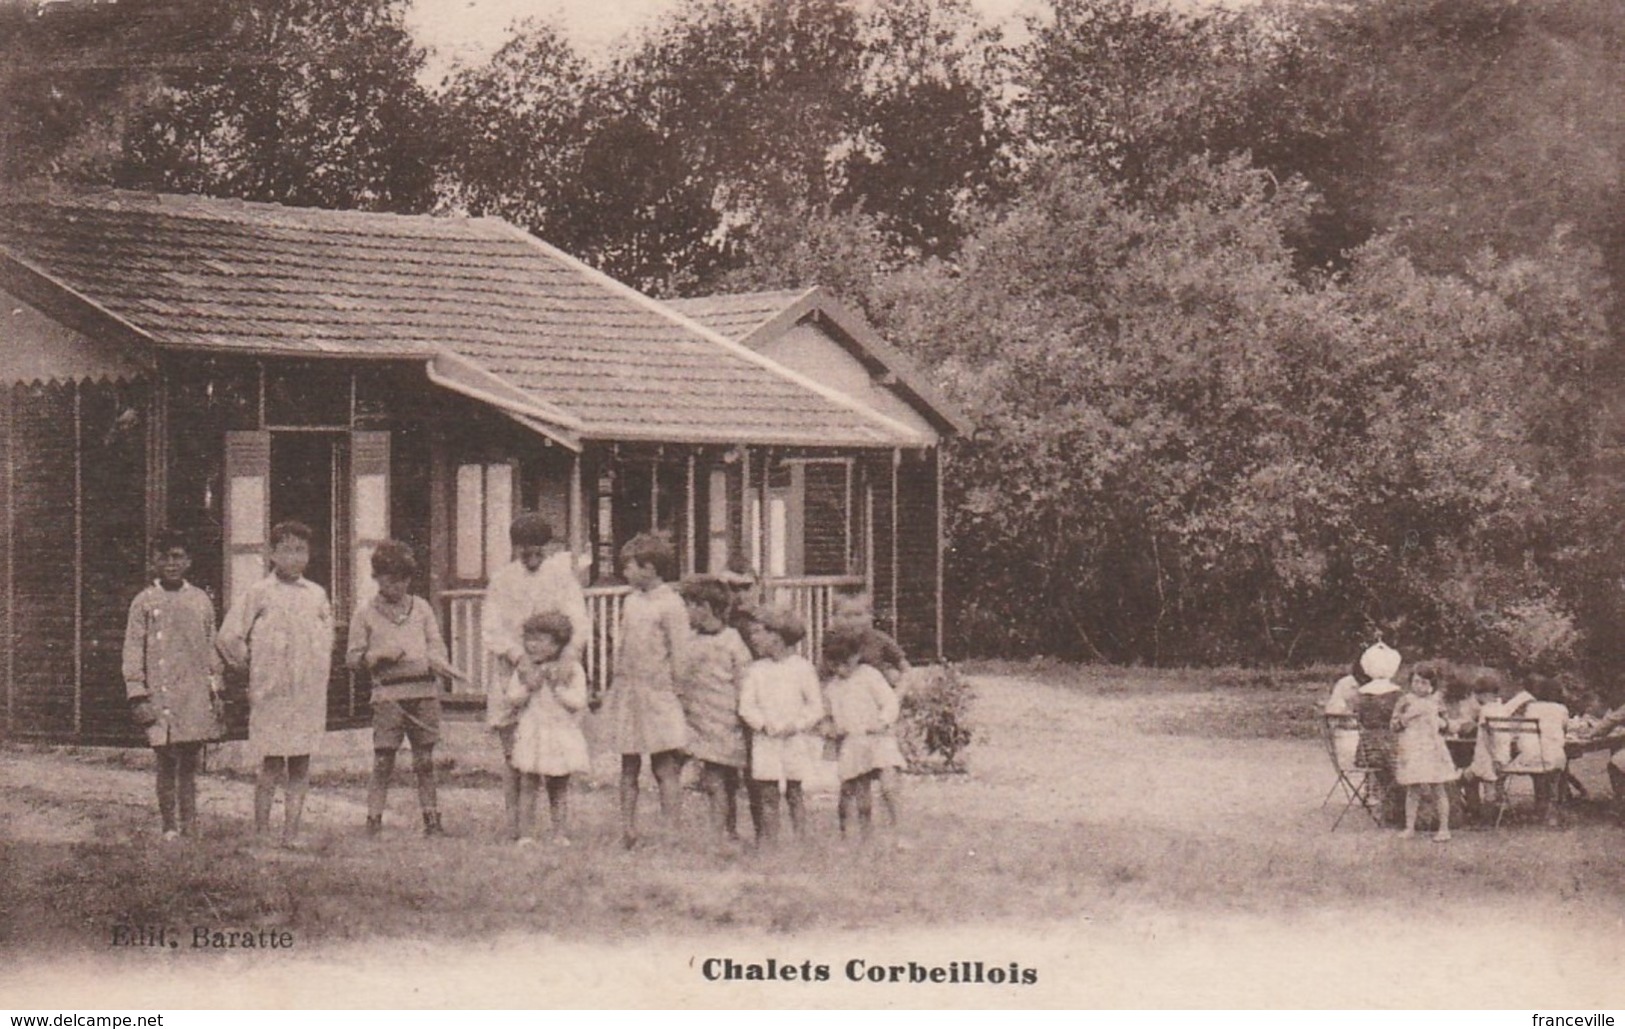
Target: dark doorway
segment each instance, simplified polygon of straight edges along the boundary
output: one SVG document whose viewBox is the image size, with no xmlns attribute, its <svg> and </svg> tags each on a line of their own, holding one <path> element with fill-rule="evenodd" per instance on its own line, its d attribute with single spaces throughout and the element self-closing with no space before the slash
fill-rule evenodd
<svg viewBox="0 0 1625 1029">
<path fill-rule="evenodd" d="M 271 525 L 290 520 L 301 521 L 312 529 L 311 558 L 305 577 L 322 586 L 333 596 L 336 578 L 333 557 L 333 543 L 336 520 L 335 483 L 341 480 L 338 467 L 341 435 L 322 432 L 273 432 L 271 437 L 269 514 Z"/>
</svg>

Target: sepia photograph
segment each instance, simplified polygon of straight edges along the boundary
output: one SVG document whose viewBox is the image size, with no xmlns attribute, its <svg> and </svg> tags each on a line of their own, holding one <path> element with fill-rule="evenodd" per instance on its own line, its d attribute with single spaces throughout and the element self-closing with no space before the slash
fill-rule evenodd
<svg viewBox="0 0 1625 1029">
<path fill-rule="evenodd" d="M 336 1009 L 1516 1010 L 1540 1029 L 1625 1008 L 1625 345 L 1625 6 L 1593 0 L 0 0 L 0 1005 L 21 1012 Z"/>
</svg>

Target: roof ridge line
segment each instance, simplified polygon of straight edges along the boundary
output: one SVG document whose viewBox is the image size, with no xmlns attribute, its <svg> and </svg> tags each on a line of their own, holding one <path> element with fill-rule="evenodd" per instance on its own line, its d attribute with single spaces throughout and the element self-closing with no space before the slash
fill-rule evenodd
<svg viewBox="0 0 1625 1029">
<path fill-rule="evenodd" d="M 635 303 L 697 334 L 723 349 L 884 427 L 893 433 L 922 445 L 926 443 L 915 430 L 774 361 L 733 340 L 662 302 L 599 270 L 527 231 L 502 219 L 482 218 L 477 220 L 493 223 L 597 281 L 628 297 Z"/>
<path fill-rule="evenodd" d="M 183 194 L 109 187 L 72 187 L 45 193 L 29 199 L 18 199 L 15 203 L 38 203 L 46 206 L 104 211 L 157 211 L 169 216 L 199 220 L 230 221 L 229 215 L 234 209 L 272 217 L 284 213 L 294 218 L 334 217 L 355 221 L 428 222 L 442 224 L 474 224 L 491 220 L 466 214 L 408 213 L 296 204 L 200 194 Z M 125 198 L 131 207 L 125 208 L 110 206 Z"/>
</svg>

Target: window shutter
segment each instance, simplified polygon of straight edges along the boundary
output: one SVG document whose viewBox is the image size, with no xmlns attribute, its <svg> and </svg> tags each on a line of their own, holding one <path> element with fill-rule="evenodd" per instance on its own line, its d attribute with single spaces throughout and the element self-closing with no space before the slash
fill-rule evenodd
<svg viewBox="0 0 1625 1029">
<path fill-rule="evenodd" d="M 356 431 L 351 434 L 352 518 L 353 588 L 354 606 L 358 608 L 376 593 L 376 584 L 371 575 L 371 558 L 378 545 L 389 538 L 389 500 L 390 434 L 385 431 Z"/>
<path fill-rule="evenodd" d="M 240 592 L 265 575 L 269 526 L 270 433 L 263 431 L 227 431 L 226 436 L 224 518 L 224 535 L 226 546 L 224 577 L 224 608 L 228 610 Z"/>
</svg>

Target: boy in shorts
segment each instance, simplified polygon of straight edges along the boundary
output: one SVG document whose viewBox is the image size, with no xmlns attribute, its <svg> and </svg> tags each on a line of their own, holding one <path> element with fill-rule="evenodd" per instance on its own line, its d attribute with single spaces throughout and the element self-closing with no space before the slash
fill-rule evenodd
<svg viewBox="0 0 1625 1029">
<path fill-rule="evenodd" d="M 355 611 L 349 634 L 347 662 L 352 669 L 367 669 L 372 683 L 374 763 L 368 797 L 367 834 L 379 834 L 396 757 L 403 738 L 410 742 L 425 835 L 444 835 L 434 775 L 433 750 L 439 739 L 441 676 L 460 681 L 466 678 L 446 661 L 446 650 L 432 605 L 408 592 L 418 567 L 409 545 L 392 539 L 380 544 L 370 559 L 378 594 Z"/>
</svg>

